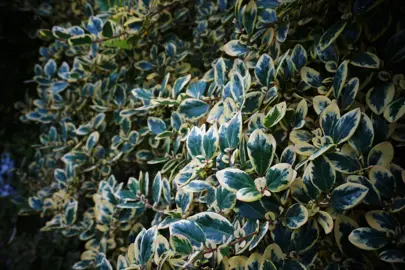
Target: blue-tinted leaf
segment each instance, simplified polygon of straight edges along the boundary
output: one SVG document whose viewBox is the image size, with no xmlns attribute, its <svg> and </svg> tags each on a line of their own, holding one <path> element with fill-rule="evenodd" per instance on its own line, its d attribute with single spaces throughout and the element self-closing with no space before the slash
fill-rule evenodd
<svg viewBox="0 0 405 270">
<path fill-rule="evenodd" d="M 174 82 L 174 83 L 172 91 L 174 99 L 175 97 L 176 99 L 178 95 L 184 88 L 190 80 L 191 79 L 191 75 L 186 75 L 188 76 L 180 77 Z"/>
<path fill-rule="evenodd" d="M 360 52 L 356 54 L 351 58 L 350 63 L 355 66 L 366 68 L 378 69 L 380 65 L 380 59 L 374 54 L 367 52 Z"/>
<path fill-rule="evenodd" d="M 287 106 L 285 101 L 284 101 L 280 103 L 271 108 L 271 109 L 265 117 L 264 122 L 264 126 L 268 128 L 275 126 L 278 123 L 282 120 L 286 113 Z"/>
<path fill-rule="evenodd" d="M 215 81 L 218 86 L 222 86 L 226 84 L 225 83 L 226 75 L 225 77 L 226 71 L 226 66 L 223 58 L 219 58 L 215 65 L 214 70 L 214 75 Z"/>
<path fill-rule="evenodd" d="M 370 228 L 359 228 L 354 230 L 353 230 L 351 234 L 349 236 L 349 241 L 354 245 L 361 249 L 366 250 L 375 250 L 384 247 L 387 243 L 388 245 L 388 241 L 384 233 L 382 233 L 374 229 Z"/>
<path fill-rule="evenodd" d="M 339 144 L 344 142 L 348 140 L 353 135 L 356 130 L 358 126 L 360 121 L 361 115 L 360 109 L 355 109 L 353 110 L 348 112 L 339 119 L 335 125 L 333 129 L 333 133 L 331 135 L 335 144 Z"/>
<path fill-rule="evenodd" d="M 277 41 L 282 42 L 284 42 L 286 40 L 288 31 L 289 29 L 289 24 L 283 23 L 278 26 L 276 30 L 276 37 Z"/>
<path fill-rule="evenodd" d="M 225 53 L 231 56 L 240 56 L 247 53 L 249 51 L 247 47 L 243 45 L 237 40 L 232 40 L 225 44 L 223 48 L 223 49 Z"/>
<path fill-rule="evenodd" d="M 272 135 L 267 135 L 260 129 L 256 129 L 250 136 L 247 144 L 248 154 L 251 162 L 256 171 L 260 175 L 264 175 L 268 168 L 271 164 L 275 151 L 276 145 L 276 141 Z"/>
<path fill-rule="evenodd" d="M 266 175 L 267 187 L 271 192 L 279 192 L 288 188 L 290 184 L 294 181 L 297 174 L 297 172 L 291 168 L 291 165 L 287 163 L 280 163 L 273 166 L 268 170 Z"/>
<path fill-rule="evenodd" d="M 209 130 L 204 134 L 203 139 L 203 148 L 205 155 L 206 158 L 209 159 L 213 157 L 216 152 L 218 146 L 219 136 L 217 127 L 216 123 L 209 128 Z"/>
<path fill-rule="evenodd" d="M 291 205 L 287 210 L 286 215 L 286 224 L 288 228 L 293 229 L 297 229 L 304 225 L 308 220 L 308 210 L 303 206 L 298 203 Z"/>
<path fill-rule="evenodd" d="M 349 80 L 349 81 L 343 89 L 342 92 L 340 106 L 342 110 L 346 110 L 350 108 L 350 107 L 353 103 L 357 94 L 359 87 L 359 79 L 356 77 Z"/>
<path fill-rule="evenodd" d="M 246 188 L 250 187 L 255 188 L 255 185 L 253 179 L 247 174 L 243 171 L 238 169 L 232 169 L 226 169 L 216 172 L 216 176 L 219 182 L 223 187 L 232 192 L 236 193 L 239 189 Z"/>
<path fill-rule="evenodd" d="M 188 136 L 187 141 L 187 149 L 189 154 L 193 157 L 204 154 L 203 153 L 203 132 L 197 127 L 193 127 Z"/>
<path fill-rule="evenodd" d="M 304 82 L 312 87 L 317 88 L 321 86 L 322 84 L 323 79 L 319 72 L 309 67 L 305 66 L 304 66 L 300 71 L 301 78 Z"/>
<path fill-rule="evenodd" d="M 102 20 L 97 17 L 91 16 L 88 21 L 87 28 L 87 29 L 91 34 L 98 35 L 102 30 L 103 24 Z"/>
<path fill-rule="evenodd" d="M 332 86 L 335 98 L 339 98 L 342 90 L 346 82 L 346 80 L 348 73 L 348 60 L 346 60 L 342 62 L 338 68 L 335 74 Z"/>
<path fill-rule="evenodd" d="M 361 184 L 367 187 L 369 190 L 365 198 L 364 199 L 364 203 L 372 205 L 381 205 L 381 198 L 379 193 L 375 186 L 366 177 L 357 175 L 352 175 L 348 176 L 347 181 L 353 183 Z"/>
<path fill-rule="evenodd" d="M 375 229 L 381 232 L 390 232 L 394 234 L 399 224 L 398 220 L 391 214 L 385 211 L 379 210 L 374 210 L 366 213 L 365 217 L 367 222 L 371 228 Z"/>
<path fill-rule="evenodd" d="M 180 105 L 179 109 L 179 113 L 183 115 L 186 119 L 193 120 L 199 119 L 203 116 L 208 112 L 209 106 L 208 104 L 200 100 L 196 99 L 185 99 Z"/>
<path fill-rule="evenodd" d="M 381 260 L 390 263 L 405 263 L 405 257 L 403 253 L 396 249 L 387 249 L 380 253 L 379 256 Z"/>
<path fill-rule="evenodd" d="M 341 20 L 332 26 L 324 33 L 319 41 L 318 47 L 320 51 L 323 51 L 331 45 L 338 37 L 343 31 L 347 23 L 346 21 L 342 20 Z"/>
<path fill-rule="evenodd" d="M 165 131 L 166 129 L 166 125 L 164 121 L 163 120 L 156 117 L 149 117 L 147 123 L 148 121 L 148 126 L 151 132 L 156 135 L 161 133 Z"/>
<path fill-rule="evenodd" d="M 234 230 L 232 225 L 227 219 L 220 215 L 216 213 L 210 212 L 202 212 L 204 213 L 199 213 L 195 215 L 188 218 L 188 220 L 195 222 L 202 230 L 207 240 L 213 241 L 217 243 L 223 243 L 223 238 L 227 239 L 233 236 Z"/>
<path fill-rule="evenodd" d="M 339 108 L 336 103 L 332 103 L 324 109 L 321 114 L 320 119 L 320 126 L 325 136 L 332 136 L 336 124 L 340 118 L 340 113 Z"/>
<path fill-rule="evenodd" d="M 198 226 L 196 222 L 188 220 L 183 220 L 170 224 L 170 234 L 173 235 L 178 234 L 186 237 L 194 247 L 199 248 L 202 243 L 205 243 L 206 239 L 206 238 L 203 231 L 199 225 Z"/>
<path fill-rule="evenodd" d="M 256 64 L 255 71 L 255 75 L 257 79 L 260 83 L 261 85 L 269 87 L 274 79 L 275 74 L 275 70 L 273 61 L 271 57 L 267 54 L 263 54 L 259 59 Z"/>
<path fill-rule="evenodd" d="M 382 196 L 386 198 L 391 198 L 395 191 L 396 186 L 395 179 L 392 173 L 387 169 L 383 167 L 379 166 L 374 166 L 370 169 L 369 174 L 369 178 L 372 184 L 374 184 L 377 189 Z"/>
<path fill-rule="evenodd" d="M 353 183 L 346 183 L 339 186 L 332 191 L 331 198 L 331 206 L 337 210 L 346 210 L 352 208 L 361 202 L 367 194 L 368 188 L 362 185 Z"/>
<path fill-rule="evenodd" d="M 255 28 L 257 16 L 257 8 L 256 4 L 254 0 L 251 0 L 245 7 L 243 10 L 242 21 L 245 28 L 248 34 L 252 34 L 252 33 Z"/>
<path fill-rule="evenodd" d="M 298 229 L 293 231 L 291 238 L 291 240 L 295 248 L 298 252 L 302 253 L 308 250 L 315 244 L 319 237 L 319 227 L 316 221 L 314 220 L 310 220 L 303 225 L 303 226 Z M 288 239 L 284 239 L 284 241 L 288 242 Z"/>
<path fill-rule="evenodd" d="M 334 169 L 331 163 L 327 158 L 321 156 L 311 162 L 307 167 L 308 173 L 309 178 L 313 185 L 321 191 L 326 193 L 330 191 L 334 185 L 336 180 L 336 174 Z M 307 174 L 307 172 L 304 173 Z"/>
<path fill-rule="evenodd" d="M 359 153 L 361 153 L 365 154 L 369 150 L 372 145 L 374 138 L 374 129 L 371 121 L 367 115 L 363 113 L 362 113 L 358 128 L 356 130 L 352 137 L 351 137 L 349 141 L 350 145 L 356 149 Z"/>
<path fill-rule="evenodd" d="M 369 90 L 366 95 L 366 102 L 371 111 L 378 115 L 383 114 L 384 110 L 393 99 L 395 94 L 395 86 L 391 83 L 389 84 L 379 84 Z"/>
<path fill-rule="evenodd" d="M 384 112 L 384 118 L 390 123 L 398 121 L 405 113 L 405 97 L 402 97 L 389 104 L 385 109 Z"/>
<path fill-rule="evenodd" d="M 301 44 L 297 44 L 294 48 L 291 55 L 291 59 L 296 70 L 299 71 L 300 71 L 302 67 L 304 67 L 307 63 L 307 53 L 305 49 Z"/>
<path fill-rule="evenodd" d="M 149 62 L 144 60 L 142 60 L 135 63 L 135 68 L 140 69 L 138 70 L 146 71 L 151 70 L 153 67 L 152 63 Z"/>
<path fill-rule="evenodd" d="M 187 94 L 194 98 L 200 98 L 204 93 L 206 88 L 207 82 L 203 80 L 200 80 L 196 82 L 190 84 L 188 89 L 187 90 Z"/>
</svg>

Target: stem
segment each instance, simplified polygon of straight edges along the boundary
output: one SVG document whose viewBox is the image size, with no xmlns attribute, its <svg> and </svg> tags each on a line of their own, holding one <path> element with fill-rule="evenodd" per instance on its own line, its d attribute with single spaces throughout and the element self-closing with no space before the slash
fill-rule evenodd
<svg viewBox="0 0 405 270">
<path fill-rule="evenodd" d="M 144 203 L 146 207 L 160 213 L 165 213 L 165 210 L 157 209 L 153 207 L 154 206 L 150 204 L 148 200 L 148 199 L 140 197 L 141 196 L 138 196 L 139 200 L 140 200 Z"/>
<path fill-rule="evenodd" d="M 189 262 L 188 262 L 181 268 L 185 268 L 189 265 L 192 264 L 195 260 L 196 259 L 202 255 L 203 255 L 214 252 L 218 250 L 218 248 L 210 248 L 206 249 L 202 249 L 197 256 L 193 257 L 195 258 Z M 254 232 L 240 238 L 236 239 L 229 244 L 229 246 L 231 246 L 236 245 L 236 244 L 241 242 L 257 234 L 258 234 L 258 232 Z"/>
</svg>

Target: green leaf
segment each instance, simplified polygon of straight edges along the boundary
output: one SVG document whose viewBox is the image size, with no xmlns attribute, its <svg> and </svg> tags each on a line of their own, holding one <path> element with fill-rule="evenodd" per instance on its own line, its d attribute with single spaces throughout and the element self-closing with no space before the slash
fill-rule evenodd
<svg viewBox="0 0 405 270">
<path fill-rule="evenodd" d="M 309 176 L 309 178 L 313 185 L 321 191 L 326 193 L 330 191 L 333 187 L 335 183 L 336 179 L 336 174 L 334 169 L 331 163 L 326 157 L 320 156 L 309 164 L 306 169 L 305 174 Z"/>
<path fill-rule="evenodd" d="M 346 210 L 354 207 L 362 201 L 367 194 L 368 188 L 362 185 L 353 183 L 346 183 L 339 186 L 332 191 L 331 196 L 331 206 L 337 210 Z"/>
<path fill-rule="evenodd" d="M 342 20 L 341 20 L 335 24 L 331 27 L 324 33 L 319 41 L 318 47 L 320 51 L 323 51 L 329 47 L 338 37 L 343 31 L 347 23 L 346 21 Z"/>
<path fill-rule="evenodd" d="M 210 240 L 216 243 L 222 243 L 225 238 L 225 242 L 229 237 L 233 237 L 234 229 L 231 223 L 227 219 L 220 215 L 216 213 L 212 212 L 202 212 L 204 213 L 199 213 L 188 218 L 188 220 L 195 222 L 202 230 L 207 240 Z"/>
<path fill-rule="evenodd" d="M 237 199 L 241 201 L 250 202 L 256 201 L 260 199 L 261 199 L 262 195 L 256 188 L 257 187 L 248 187 L 240 189 L 239 189 L 236 194 Z"/>
<path fill-rule="evenodd" d="M 314 69 L 310 68 L 311 67 L 304 66 L 300 71 L 301 78 L 304 82 L 312 87 L 317 88 L 321 86 L 322 84 L 323 79 L 319 72 Z"/>
<path fill-rule="evenodd" d="M 285 101 L 282 102 L 278 104 L 273 107 L 272 108 L 265 117 L 264 122 L 264 126 L 268 128 L 275 126 L 276 124 L 282 120 L 286 113 L 286 108 L 287 106 Z"/>
<path fill-rule="evenodd" d="M 216 207 L 218 207 L 219 211 L 223 211 L 221 212 L 227 211 L 233 209 L 236 203 L 236 194 L 228 190 L 222 186 L 218 186 L 215 191 L 215 199 Z"/>
<path fill-rule="evenodd" d="M 266 178 L 267 185 L 268 189 L 272 192 L 279 192 L 284 190 L 289 187 L 289 186 L 295 178 L 297 174 L 297 172 L 296 171 L 292 169 L 291 165 L 287 163 L 280 163 L 273 166 L 267 171 Z"/>
<path fill-rule="evenodd" d="M 169 231 L 170 229 L 170 235 L 181 235 L 188 239 L 192 245 L 194 247 L 199 248 L 201 244 L 204 244 L 206 240 L 205 235 L 202 229 L 196 222 L 188 220 L 181 220 L 170 224 Z"/>
<path fill-rule="evenodd" d="M 217 179 L 221 185 L 222 186 L 228 190 L 234 193 L 243 188 L 255 188 L 255 185 L 253 179 L 247 174 L 243 171 L 238 169 L 227 168 L 217 172 L 216 175 Z"/>
<path fill-rule="evenodd" d="M 186 99 L 180 104 L 179 108 L 179 112 L 185 119 L 190 120 L 196 120 L 200 118 L 205 115 L 208 111 L 210 106 L 206 103 L 200 100 L 196 99 Z"/>
<path fill-rule="evenodd" d="M 395 94 L 395 86 L 391 83 L 389 84 L 379 84 L 369 90 L 366 95 L 366 102 L 371 111 L 378 115 L 382 114 L 387 106 L 388 106 L 393 99 Z M 386 115 L 387 113 L 387 116 L 391 115 L 395 115 L 393 113 L 389 114 L 390 109 L 388 109 Z"/>
<path fill-rule="evenodd" d="M 190 241 L 183 235 L 179 234 L 172 234 L 170 237 L 170 243 L 173 248 L 175 252 L 183 255 L 187 255 L 192 253 L 193 252 L 193 248 Z"/>
<path fill-rule="evenodd" d="M 350 63 L 355 66 L 366 68 L 374 69 L 378 69 L 380 65 L 380 59 L 374 54 L 367 52 L 361 52 L 357 53 L 351 58 Z"/>
<path fill-rule="evenodd" d="M 275 78 L 275 69 L 274 65 L 273 60 L 268 54 L 263 54 L 259 59 L 256 64 L 255 69 L 255 75 L 260 84 L 267 87 L 270 87 Z"/>
<path fill-rule="evenodd" d="M 106 38 L 111 38 L 114 34 L 114 27 L 113 23 L 109 20 L 107 20 L 104 24 L 102 30 L 102 35 Z"/>
<path fill-rule="evenodd" d="M 271 164 L 273 159 L 276 147 L 276 142 L 274 138 L 271 134 L 266 134 L 260 129 L 256 129 L 250 136 L 247 144 L 248 154 L 251 162 L 256 171 L 259 175 L 263 175 Z"/>
<path fill-rule="evenodd" d="M 388 244 L 388 241 L 384 233 L 382 233 L 374 229 L 370 228 L 360 228 L 353 230 L 351 234 L 349 236 L 349 241 L 354 245 L 361 249 L 366 250 L 376 250 L 383 247 Z"/>
<path fill-rule="evenodd" d="M 131 49 L 132 47 L 132 45 L 127 41 L 129 40 L 115 38 L 114 39 L 108 40 L 104 42 L 104 43 L 106 47 L 110 47 L 124 49 Z"/>
<path fill-rule="evenodd" d="M 96 0 L 98 7 L 103 11 L 107 11 L 112 7 L 120 5 L 120 3 L 123 1 L 121 0 Z"/>
<path fill-rule="evenodd" d="M 91 35 L 87 34 L 82 34 L 84 35 L 79 35 L 71 37 L 68 41 L 70 46 L 79 46 L 92 44 L 92 42 Z"/>
<path fill-rule="evenodd" d="M 293 229 L 297 229 L 304 225 L 308 220 L 308 210 L 303 206 L 298 203 L 291 205 L 287 210 L 286 215 L 286 224 L 288 228 Z"/>
<path fill-rule="evenodd" d="M 77 201 L 74 201 L 67 204 L 64 210 L 64 215 L 65 223 L 68 225 L 73 225 L 76 219 L 77 213 L 78 204 Z"/>
</svg>

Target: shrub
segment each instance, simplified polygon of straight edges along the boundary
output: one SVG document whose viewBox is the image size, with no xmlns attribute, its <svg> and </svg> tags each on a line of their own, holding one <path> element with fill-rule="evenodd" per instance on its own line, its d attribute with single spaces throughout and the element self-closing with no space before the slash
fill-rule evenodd
<svg viewBox="0 0 405 270">
<path fill-rule="evenodd" d="M 405 34 L 401 17 L 401 2 L 359 1 L 196 0 L 142 1 L 99 1 L 100 12 L 96 14 L 86 6 L 92 15 L 78 26 L 60 25 L 38 33 L 51 44 L 41 49 L 41 64 L 35 65 L 35 80 L 38 84 L 37 97 L 27 99 L 21 120 L 38 123 L 41 128 L 35 161 L 31 163 L 27 175 L 35 182 L 28 206 L 22 213 L 38 212 L 49 218 L 42 231 L 58 230 L 67 237 L 77 237 L 85 242 L 85 250 L 73 268 L 132 269 L 342 269 L 394 266 L 405 261 L 402 211 L 405 207 L 404 173 L 396 150 L 404 143 L 405 77 L 398 70 L 405 55 Z M 388 9 L 389 5 L 396 5 L 398 10 Z"/>
</svg>

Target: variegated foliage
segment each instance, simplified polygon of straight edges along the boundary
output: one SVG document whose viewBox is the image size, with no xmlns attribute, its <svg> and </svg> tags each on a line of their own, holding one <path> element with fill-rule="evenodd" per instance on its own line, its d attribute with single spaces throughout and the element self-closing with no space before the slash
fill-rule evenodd
<svg viewBox="0 0 405 270">
<path fill-rule="evenodd" d="M 51 217 L 43 230 L 59 230 L 68 237 L 78 237 L 86 243 L 81 259 L 72 268 L 131 269 L 342 269 L 364 269 L 374 265 L 401 268 L 400 263 L 405 263 L 403 216 L 405 205 L 404 173 L 397 154 L 405 139 L 405 76 L 396 73 L 393 65 L 404 58 L 404 31 L 398 33 L 399 23 L 388 43 L 388 59 L 378 55 L 372 45 L 391 25 L 378 24 L 363 19 L 384 12 L 382 1 L 340 1 L 338 21 L 325 25 L 327 7 L 335 7 L 335 1 L 309 1 L 243 0 L 150 1 L 142 0 L 126 4 L 110 0 L 113 7 L 99 14 L 94 14 L 79 26 L 58 26 L 39 32 L 42 37 L 52 40 L 51 46 L 41 48 L 41 65 L 36 65 L 34 79 L 38 84 L 38 95 L 24 105 L 22 120 L 41 124 L 42 129 L 36 159 L 30 166 L 30 174 L 39 187 L 29 199 L 30 210 Z M 323 11 L 313 16 L 306 14 L 307 7 Z"/>
</svg>

